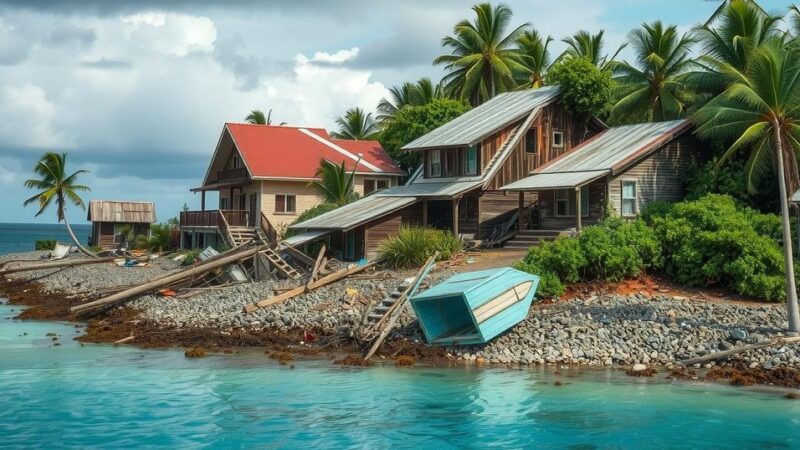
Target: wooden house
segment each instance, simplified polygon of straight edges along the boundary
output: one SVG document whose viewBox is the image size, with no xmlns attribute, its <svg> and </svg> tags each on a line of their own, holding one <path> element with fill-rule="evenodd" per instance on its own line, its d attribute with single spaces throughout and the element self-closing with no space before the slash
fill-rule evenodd
<svg viewBox="0 0 800 450">
<path fill-rule="evenodd" d="M 406 173 L 397 166 L 377 141 L 365 140 L 360 141 L 334 139 L 324 129 L 315 128 L 227 123 L 223 129 L 201 185 L 191 191 L 201 193 L 201 211 L 183 211 L 180 216 L 181 246 L 185 248 L 225 245 L 231 246 L 260 235 L 272 240 L 301 214 L 309 209 L 322 203 L 324 199 L 311 183 L 317 180 L 316 172 L 324 160 L 338 165 L 345 163 L 346 169 L 354 174 L 354 191 L 363 196 L 379 190 L 396 186 Z M 218 204 L 207 210 L 206 192 L 218 192 Z"/>
<path fill-rule="evenodd" d="M 418 224 L 451 230 L 464 238 L 506 244 L 512 247 L 527 247 L 536 242 L 580 229 L 581 223 L 597 222 L 608 203 L 623 217 L 635 216 L 646 203 L 655 200 L 677 200 L 683 197 L 682 173 L 691 159 L 705 154 L 705 146 L 694 138 L 688 121 L 638 124 L 609 128 L 597 119 L 584 120 L 574 116 L 561 103 L 557 86 L 501 94 L 404 146 L 405 151 L 421 152 L 423 163 L 406 184 L 379 192 L 372 196 L 293 226 L 309 240 L 329 233 L 332 246 L 345 260 L 377 255 L 380 243 L 404 224 Z"/>
<path fill-rule="evenodd" d="M 149 235 L 151 224 L 156 222 L 155 206 L 153 202 L 112 201 L 105 200 L 91 200 L 89 206 L 87 220 L 92 222 L 89 244 L 107 249 L 115 249 L 125 244 L 125 237 L 121 234 L 125 229 L 129 229 L 132 236 L 143 235 Z"/>
</svg>

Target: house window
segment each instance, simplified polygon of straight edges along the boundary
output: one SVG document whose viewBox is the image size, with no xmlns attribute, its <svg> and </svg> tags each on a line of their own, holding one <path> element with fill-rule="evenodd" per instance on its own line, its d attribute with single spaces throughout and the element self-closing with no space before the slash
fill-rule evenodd
<svg viewBox="0 0 800 450">
<path fill-rule="evenodd" d="M 235 169 L 239 168 L 240 166 L 240 160 L 238 156 L 233 156 L 232 161 L 232 168 Z"/>
<path fill-rule="evenodd" d="M 364 195 L 367 195 L 375 191 L 385 189 L 388 187 L 388 180 L 378 179 L 379 180 L 371 179 L 364 179 Z"/>
<path fill-rule="evenodd" d="M 555 216 L 560 217 L 575 217 L 575 189 L 561 189 L 555 191 Z M 583 186 L 581 189 L 581 217 L 589 217 L 589 191 L 588 186 Z"/>
<path fill-rule="evenodd" d="M 553 131 L 552 138 L 552 147 L 555 148 L 563 148 L 564 146 L 564 133 L 561 131 Z"/>
<path fill-rule="evenodd" d="M 533 127 L 528 130 L 526 134 L 525 149 L 527 153 L 538 153 L 538 127 Z"/>
<path fill-rule="evenodd" d="M 621 212 L 623 216 L 635 216 L 637 213 L 637 182 L 632 180 L 622 180 L 622 193 Z"/>
<path fill-rule="evenodd" d="M 442 172 L 441 169 L 441 154 L 440 150 L 436 149 L 430 151 L 429 156 L 430 154 L 430 168 L 429 172 L 431 177 L 440 177 Z"/>
<path fill-rule="evenodd" d="M 351 230 L 344 233 L 344 260 L 355 260 L 355 230 Z"/>
<path fill-rule="evenodd" d="M 278 214 L 294 214 L 296 211 L 296 199 L 295 195 L 277 194 L 275 197 L 275 212 Z"/>
<path fill-rule="evenodd" d="M 228 207 L 229 203 L 229 199 L 220 197 L 219 202 L 220 208 L 221 210 L 225 210 L 229 209 Z"/>
<path fill-rule="evenodd" d="M 466 152 L 465 163 L 465 174 L 470 175 L 477 175 L 478 171 L 478 151 L 480 147 L 480 144 L 477 144 L 467 148 Z"/>
</svg>

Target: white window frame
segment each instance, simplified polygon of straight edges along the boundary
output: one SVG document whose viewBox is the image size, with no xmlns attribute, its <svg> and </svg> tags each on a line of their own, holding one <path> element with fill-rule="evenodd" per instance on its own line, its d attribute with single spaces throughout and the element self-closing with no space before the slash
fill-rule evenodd
<svg viewBox="0 0 800 450">
<path fill-rule="evenodd" d="M 576 192 L 574 188 L 569 188 L 567 189 L 556 189 L 554 193 L 554 204 L 553 211 L 554 217 L 561 217 L 568 218 L 575 217 L 575 212 L 576 206 L 575 202 L 576 198 Z M 581 217 L 585 218 L 589 217 L 589 211 L 591 204 L 589 200 L 590 192 L 588 185 L 581 186 L 581 202 L 586 204 L 586 209 L 582 203 L 581 208 Z M 567 200 L 567 214 L 558 214 L 558 205 L 559 201 L 563 201 L 566 199 L 559 199 L 558 196 L 559 192 L 567 192 L 566 202 Z M 569 205 L 573 206 L 572 211 L 570 211 Z"/>
<path fill-rule="evenodd" d="M 391 187 L 391 180 L 383 178 L 365 178 L 362 184 L 362 188 L 364 195 L 369 195 L 375 192 Z M 374 189 L 368 193 L 366 189 L 367 182 L 374 182 Z M 379 187 L 378 184 L 382 182 L 387 185 L 384 187 Z"/>
<path fill-rule="evenodd" d="M 555 148 L 563 148 L 565 147 L 564 140 L 564 132 L 559 130 L 553 130 L 552 135 L 552 147 Z M 556 143 L 556 136 L 559 136 L 559 139 L 560 143 Z"/>
<path fill-rule="evenodd" d="M 478 175 L 479 171 L 478 163 L 479 157 L 480 144 L 479 143 L 469 147 L 465 150 L 464 159 L 464 175 Z M 470 171 L 469 164 L 469 153 L 472 149 L 475 153 L 474 163 L 475 162 L 474 170 Z"/>
<path fill-rule="evenodd" d="M 442 166 L 441 153 L 440 149 L 434 149 L 430 151 L 430 155 L 429 176 L 433 178 L 434 177 L 442 177 Z M 438 170 L 434 171 L 434 163 L 436 166 Z"/>
<path fill-rule="evenodd" d="M 624 178 L 620 180 L 620 215 L 623 217 L 634 217 L 638 216 L 639 207 L 638 194 L 638 179 L 634 178 Z M 630 197 L 626 198 L 625 195 L 625 183 L 633 183 L 634 187 L 634 195 L 631 199 Z M 633 200 L 633 214 L 626 214 L 624 211 L 625 200 Z"/>
<path fill-rule="evenodd" d="M 275 205 L 274 210 L 276 215 L 297 215 L 297 198 L 296 194 L 282 193 L 275 193 Z M 278 211 L 277 207 L 278 203 L 276 198 L 281 196 L 285 197 L 284 198 L 284 211 Z M 286 208 L 288 205 L 288 198 L 293 196 L 294 200 L 294 210 L 291 211 L 287 211 Z"/>
</svg>

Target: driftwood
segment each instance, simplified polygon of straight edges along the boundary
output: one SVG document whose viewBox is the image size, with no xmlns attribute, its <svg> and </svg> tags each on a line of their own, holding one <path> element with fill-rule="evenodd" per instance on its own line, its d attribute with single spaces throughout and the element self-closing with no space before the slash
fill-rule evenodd
<svg viewBox="0 0 800 450">
<path fill-rule="evenodd" d="M 135 338 L 136 337 L 132 335 L 127 337 L 126 337 L 113 342 L 114 346 L 115 345 L 126 343 L 134 340 Z"/>
<path fill-rule="evenodd" d="M 375 326 L 379 326 L 387 317 L 390 317 L 384 328 L 375 340 L 363 360 L 368 361 L 374 354 L 388 336 L 391 331 L 394 327 L 397 320 L 400 314 L 395 314 L 405 303 L 410 295 L 414 294 L 419 285 L 431 269 L 438 255 L 438 251 L 434 255 L 429 258 L 419 271 L 409 286 L 380 320 Z"/>
<path fill-rule="evenodd" d="M 280 244 L 277 251 L 282 251 L 287 253 L 294 259 L 306 266 L 310 267 L 315 264 L 315 260 L 311 258 L 303 252 L 295 247 L 285 244 Z"/>
<path fill-rule="evenodd" d="M 252 248 L 227 255 L 221 258 L 213 258 L 214 262 L 208 262 L 211 258 L 203 263 L 188 268 L 179 272 L 164 276 L 149 282 L 111 295 L 88 303 L 75 306 L 69 310 L 74 314 L 81 315 L 88 312 L 104 308 L 143 294 L 154 291 L 177 282 L 192 278 L 206 273 L 216 268 L 232 264 L 250 257 L 254 254 L 263 249 L 263 247 L 254 247 Z"/>
<path fill-rule="evenodd" d="M 796 337 L 780 337 L 767 342 L 747 345 L 732 349 L 713 353 L 683 361 L 681 364 L 685 366 L 690 366 L 696 364 L 700 364 L 724 358 L 751 350 L 756 350 L 764 348 L 779 346 L 793 343 L 800 342 L 800 336 Z"/>
<path fill-rule="evenodd" d="M 61 261 L 44 263 L 18 267 L 13 267 L 0 270 L 0 275 L 27 271 L 42 270 L 56 268 L 68 268 L 76 266 L 113 262 L 116 258 L 114 257 L 108 257 L 106 258 L 87 259 L 68 261 Z"/>
<path fill-rule="evenodd" d="M 311 286 L 305 285 L 294 288 L 279 295 L 252 304 L 244 305 L 244 313 L 250 313 L 264 307 L 283 302 L 307 292 L 340 280 L 349 276 L 363 271 L 378 264 L 383 259 L 379 258 L 361 266 L 356 266 L 335 272 L 316 281 Z"/>
</svg>

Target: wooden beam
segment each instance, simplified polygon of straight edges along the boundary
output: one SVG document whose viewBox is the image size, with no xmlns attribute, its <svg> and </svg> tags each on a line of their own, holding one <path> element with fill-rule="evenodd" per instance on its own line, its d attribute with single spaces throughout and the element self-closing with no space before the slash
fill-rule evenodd
<svg viewBox="0 0 800 450">
<path fill-rule="evenodd" d="M 316 278 L 323 259 L 325 254 L 326 249 L 325 245 L 322 245 L 319 252 L 318 256 L 314 265 L 308 282 L 305 289 L 310 289 L 314 282 Z"/>
<path fill-rule="evenodd" d="M 0 270 L 0 275 L 28 271 L 49 269 L 58 268 L 68 268 L 76 266 L 113 262 L 116 257 L 105 257 L 107 258 L 89 259 L 66 261 L 60 261 L 29 265 L 25 266 L 18 266 Z"/>
<path fill-rule="evenodd" d="M 770 347 L 780 346 L 793 343 L 800 342 L 800 336 L 796 336 L 794 337 L 780 337 L 770 341 L 755 344 L 747 345 L 732 349 L 713 353 L 683 361 L 681 364 L 685 366 L 690 366 L 696 364 L 700 364 L 720 359 L 750 350 L 755 350 Z"/>
<path fill-rule="evenodd" d="M 575 191 L 576 207 L 575 206 L 576 216 L 576 232 L 580 234 L 582 225 L 581 220 L 582 216 L 581 205 L 581 188 L 577 187 Z"/>
<path fill-rule="evenodd" d="M 428 224 L 428 201 L 427 199 L 422 201 L 422 224 L 423 226 L 427 226 Z"/>
<path fill-rule="evenodd" d="M 524 198 L 524 192 L 520 191 L 518 195 L 518 230 L 521 231 L 523 230 L 523 220 Z"/>
<path fill-rule="evenodd" d="M 458 238 L 459 232 L 459 199 L 452 199 L 452 230 L 454 235 Z"/>
<path fill-rule="evenodd" d="M 201 192 L 201 211 L 205 211 L 206 207 L 206 191 L 204 190 L 202 191 Z"/>
</svg>

